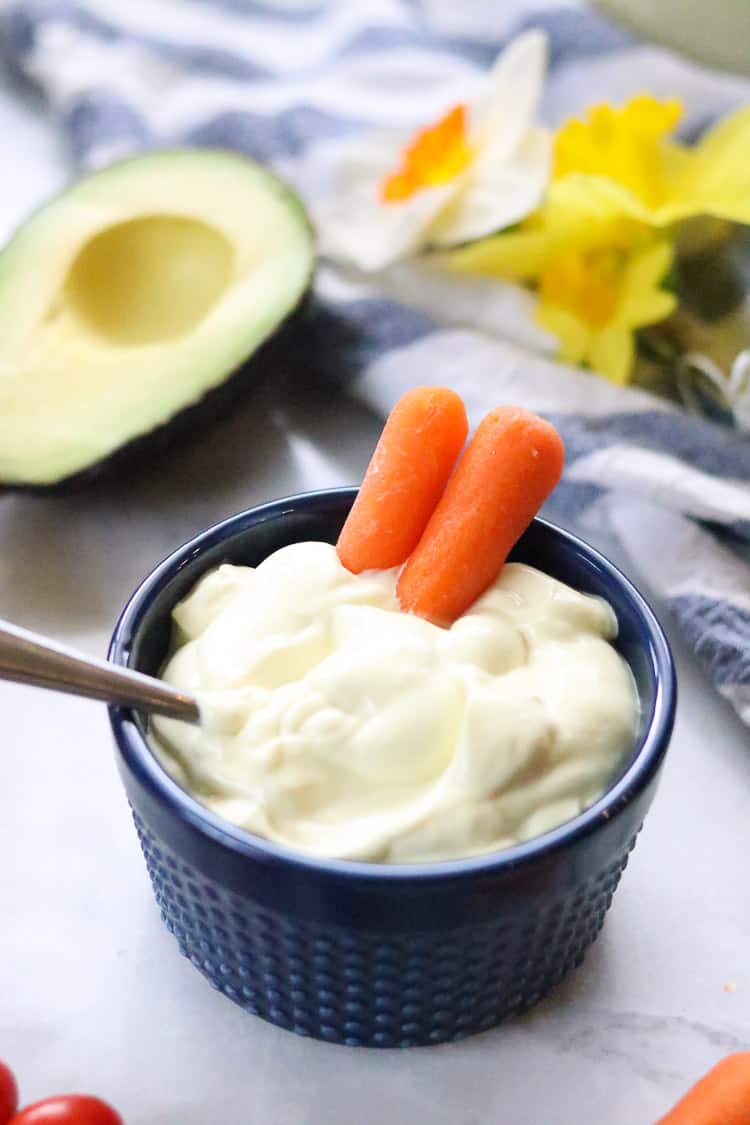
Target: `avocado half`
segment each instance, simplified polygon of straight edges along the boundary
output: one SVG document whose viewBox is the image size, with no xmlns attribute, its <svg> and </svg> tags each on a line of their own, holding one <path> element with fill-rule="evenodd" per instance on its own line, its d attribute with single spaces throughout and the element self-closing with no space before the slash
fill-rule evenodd
<svg viewBox="0 0 750 1125">
<path fill-rule="evenodd" d="M 244 156 L 222 150 L 188 149 L 152 153 L 119 162 L 84 178 L 37 211 L 16 231 L 0 256 L 0 484 L 45 489 L 67 484 L 108 463 L 113 455 L 206 417 L 205 407 L 225 396 L 231 376 L 290 320 L 310 288 L 314 266 L 314 239 L 302 202 L 270 172 Z"/>
</svg>

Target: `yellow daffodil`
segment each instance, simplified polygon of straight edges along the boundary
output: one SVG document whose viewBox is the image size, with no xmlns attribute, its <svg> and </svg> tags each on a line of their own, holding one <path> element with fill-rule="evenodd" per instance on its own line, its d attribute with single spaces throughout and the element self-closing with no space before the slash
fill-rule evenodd
<svg viewBox="0 0 750 1125">
<path fill-rule="evenodd" d="M 702 215 L 750 224 L 750 106 L 739 110 L 711 129 L 697 145 L 690 147 L 669 140 L 667 136 L 678 122 L 682 106 L 675 98 L 662 101 L 641 94 L 618 109 L 603 104 L 590 110 L 585 120 L 573 120 L 564 125 L 556 136 L 553 176 L 543 207 L 518 231 L 502 234 L 462 249 L 451 257 L 452 266 L 500 277 L 535 278 L 551 260 L 567 249 L 607 243 L 607 230 L 636 231 L 636 242 L 644 229 L 669 227 L 678 221 Z"/>
<path fill-rule="evenodd" d="M 540 279 L 537 318 L 540 324 L 559 338 L 561 358 L 572 364 L 587 364 L 614 382 L 623 383 L 628 380 L 633 360 L 633 332 L 636 328 L 660 321 L 672 312 L 676 304 L 675 296 L 660 287 L 671 264 L 672 248 L 668 242 L 660 241 L 631 253 L 620 248 L 610 247 L 571 252 L 563 255 L 543 272 Z"/>
<path fill-rule="evenodd" d="M 433 123 L 407 138 L 394 134 L 364 137 L 359 144 L 349 147 L 337 170 L 337 187 L 314 211 L 322 254 L 374 271 L 426 245 L 448 247 L 482 237 L 522 220 L 539 205 L 548 184 L 552 158 L 551 135 L 533 123 L 546 66 L 546 40 L 542 32 L 530 31 L 516 39 L 499 57 L 479 96 L 470 103 L 452 106 Z"/>
<path fill-rule="evenodd" d="M 680 149 L 665 144 L 665 138 L 674 130 L 682 115 L 682 105 L 676 98 L 660 101 L 648 95 L 641 95 L 633 98 L 619 109 L 604 103 L 591 108 L 585 120 L 571 119 L 560 129 L 555 139 L 553 178 L 556 182 L 571 176 L 582 175 L 601 177 L 615 182 L 638 199 L 647 208 L 658 208 L 669 194 L 671 178 L 675 176 L 681 161 Z"/>
<path fill-rule="evenodd" d="M 560 257 L 571 252 L 606 247 L 625 249 L 647 245 L 654 240 L 653 228 L 625 216 L 612 216 L 606 207 L 598 211 L 594 205 L 587 214 L 549 201 L 514 230 L 478 241 L 440 256 L 440 261 L 454 269 L 478 273 L 504 280 L 535 281 Z"/>
<path fill-rule="evenodd" d="M 653 226 L 663 227 L 699 214 L 748 224 L 750 217 L 750 106 L 735 112 L 706 133 L 695 146 L 686 146 L 667 139 L 681 116 L 681 104 L 675 99 L 661 101 L 642 94 L 618 110 L 605 105 L 592 108 L 586 121 L 571 121 L 560 130 L 555 144 L 555 165 L 550 194 L 560 208 L 587 213 L 594 209 L 600 214 L 623 215 Z"/>
<path fill-rule="evenodd" d="M 642 94 L 619 108 L 603 105 L 593 107 L 584 119 L 568 121 L 556 135 L 552 177 L 543 205 L 515 229 L 462 248 L 445 257 L 452 267 L 498 277 L 539 283 L 538 319 L 561 340 L 561 353 L 569 362 L 586 362 L 617 382 L 626 380 L 632 363 L 634 328 L 666 318 L 676 305 L 675 298 L 658 287 L 670 261 L 679 222 L 702 216 L 750 224 L 750 107 L 739 110 L 710 130 L 696 146 L 684 146 L 669 138 L 683 112 L 677 99 L 660 100 Z"/>
</svg>

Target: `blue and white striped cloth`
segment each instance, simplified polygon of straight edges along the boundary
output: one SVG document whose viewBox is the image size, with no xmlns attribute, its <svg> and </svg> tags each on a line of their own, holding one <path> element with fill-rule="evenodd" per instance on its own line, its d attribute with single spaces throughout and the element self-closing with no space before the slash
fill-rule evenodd
<svg viewBox="0 0 750 1125">
<path fill-rule="evenodd" d="M 654 46 L 644 45 L 575 0 L 534 7 L 526 0 L 486 3 L 481 0 L 134 0 L 118 5 L 111 0 L 5 0 L 1 27 L 6 64 L 40 88 L 65 134 L 77 165 L 93 166 L 140 148 L 183 143 L 235 147 L 276 166 L 314 206 L 342 144 L 360 129 L 413 127 L 468 94 L 506 41 L 530 25 L 545 29 L 552 61 L 541 115 L 552 126 L 596 100 L 618 101 L 645 88 L 657 95 L 680 95 L 686 106 L 686 130 L 694 135 L 719 114 L 750 99 L 750 81 L 706 71 Z M 549 342 L 528 323 L 527 293 L 481 279 L 450 280 L 424 266 L 408 264 L 367 279 L 329 266 L 321 268 L 318 291 L 325 306 L 316 323 L 332 375 L 338 368 L 352 390 L 384 413 L 411 384 L 427 381 L 452 385 L 464 396 L 474 423 L 488 407 L 503 401 L 520 402 L 554 419 L 567 441 L 567 468 L 553 514 L 581 527 L 605 524 L 617 533 L 650 587 L 665 597 L 716 686 L 750 725 L 750 436 L 700 419 L 642 391 L 618 388 L 584 372 L 564 368 L 549 357 Z"/>
</svg>

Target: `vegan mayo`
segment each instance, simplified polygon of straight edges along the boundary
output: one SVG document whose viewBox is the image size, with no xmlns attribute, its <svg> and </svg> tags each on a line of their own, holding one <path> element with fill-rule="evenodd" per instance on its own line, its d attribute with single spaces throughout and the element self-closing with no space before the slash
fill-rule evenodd
<svg viewBox="0 0 750 1125">
<path fill-rule="evenodd" d="M 341 565 L 333 545 L 306 541 L 278 550 L 255 568 L 225 565 L 206 575 L 174 611 L 174 645 L 162 677 L 198 697 L 205 721 L 200 727 L 160 718 L 154 721 L 154 739 L 161 762 L 188 791 L 215 813 L 250 832 L 314 856 L 395 863 L 445 860 L 487 853 L 533 837 L 573 817 L 603 794 L 634 742 L 639 704 L 630 670 L 611 643 L 618 632 L 614 613 L 605 601 L 578 592 L 526 564 L 507 563 L 493 586 L 448 630 L 400 611 L 395 592 L 398 569 L 353 575 Z"/>
</svg>

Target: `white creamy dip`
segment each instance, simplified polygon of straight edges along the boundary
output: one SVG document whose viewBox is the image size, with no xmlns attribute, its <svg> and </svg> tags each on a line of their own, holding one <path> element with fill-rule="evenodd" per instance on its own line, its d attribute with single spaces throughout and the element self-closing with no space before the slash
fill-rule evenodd
<svg viewBox="0 0 750 1125">
<path fill-rule="evenodd" d="M 154 722 L 160 758 L 178 781 L 209 809 L 249 831 L 313 855 L 394 863 L 442 860 L 485 853 L 540 834 L 577 814 L 601 795 L 634 742 L 639 702 L 628 666 L 609 642 L 617 635 L 614 614 L 605 601 L 579 593 L 527 565 L 507 563 L 495 584 L 448 630 L 399 611 L 395 593 L 398 570 L 352 575 L 340 564 L 334 546 L 315 541 L 283 547 L 255 568 L 224 565 L 204 577 L 174 612 L 175 642 L 163 679 L 198 696 L 207 722 L 201 728 L 162 718 Z"/>
</svg>

